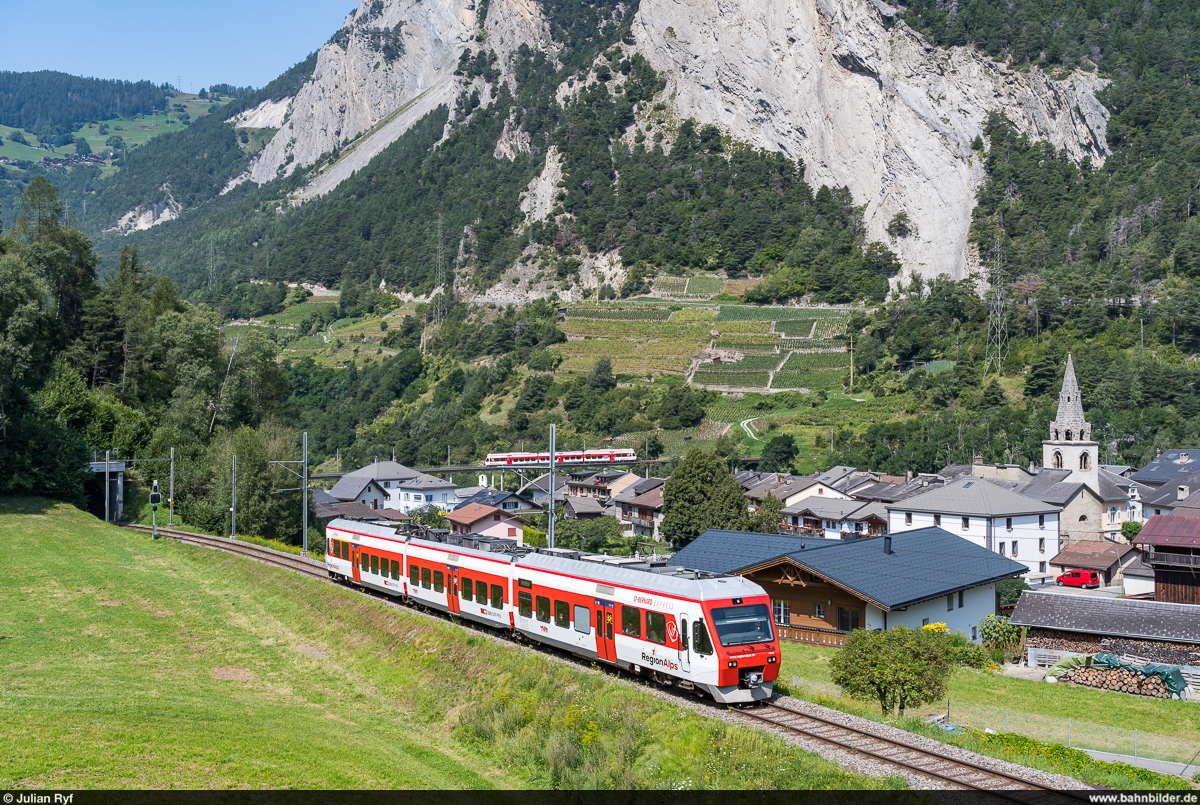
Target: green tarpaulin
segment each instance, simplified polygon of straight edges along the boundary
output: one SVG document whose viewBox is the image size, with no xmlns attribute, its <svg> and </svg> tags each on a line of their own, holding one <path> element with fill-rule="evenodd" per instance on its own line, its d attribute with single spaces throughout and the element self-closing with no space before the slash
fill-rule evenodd
<svg viewBox="0 0 1200 805">
<path fill-rule="evenodd" d="M 1178 666 L 1151 663 L 1141 667 L 1122 662 L 1116 654 L 1100 653 L 1094 655 L 1079 655 L 1067 658 L 1052 666 L 1047 672 L 1047 679 L 1057 680 L 1061 675 L 1075 668 L 1087 666 L 1103 666 L 1114 669 L 1121 668 L 1137 672 L 1143 676 L 1156 676 L 1160 678 L 1174 697 L 1179 698 L 1188 685 Z"/>
</svg>

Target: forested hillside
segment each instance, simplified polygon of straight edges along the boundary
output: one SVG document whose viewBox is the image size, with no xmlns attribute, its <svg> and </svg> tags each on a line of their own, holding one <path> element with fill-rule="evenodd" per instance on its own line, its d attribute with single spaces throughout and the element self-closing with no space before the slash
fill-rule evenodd
<svg viewBox="0 0 1200 805">
<path fill-rule="evenodd" d="M 42 139 L 69 134 L 90 121 L 147 114 L 166 107 L 168 87 L 154 85 L 147 81 L 134 82 L 80 77 L 54 71 L 22 72 L 0 71 L 0 123 L 34 132 Z"/>
</svg>

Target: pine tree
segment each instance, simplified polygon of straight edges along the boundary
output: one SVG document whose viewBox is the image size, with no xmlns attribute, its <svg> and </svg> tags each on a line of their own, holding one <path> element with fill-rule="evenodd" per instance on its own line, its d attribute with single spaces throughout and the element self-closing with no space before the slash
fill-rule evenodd
<svg viewBox="0 0 1200 805">
<path fill-rule="evenodd" d="M 666 514 L 660 531 L 665 539 L 679 546 L 685 545 L 709 528 L 741 530 L 748 526 L 747 503 L 741 486 L 714 454 L 693 450 L 684 458 L 664 487 L 664 510 Z"/>
</svg>

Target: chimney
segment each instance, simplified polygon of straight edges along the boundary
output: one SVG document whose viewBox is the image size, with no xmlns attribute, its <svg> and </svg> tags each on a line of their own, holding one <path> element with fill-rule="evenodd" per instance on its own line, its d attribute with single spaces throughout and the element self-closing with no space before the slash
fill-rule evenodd
<svg viewBox="0 0 1200 805">
<path fill-rule="evenodd" d="M 892 548 L 892 539 L 890 535 L 885 535 L 883 543 L 884 552 L 886 555 L 890 555 L 893 553 Z"/>
<path fill-rule="evenodd" d="M 984 463 L 983 456 L 977 453 L 974 458 L 974 465 L 981 465 Z"/>
<path fill-rule="evenodd" d="M 1189 497 L 1190 493 L 1190 488 L 1185 485 L 1180 485 L 1177 489 L 1177 500 L 1182 501 Z"/>
<path fill-rule="evenodd" d="M 913 477 L 913 472 L 912 470 L 908 470 L 907 472 L 906 470 L 906 481 L 911 481 Z"/>
</svg>

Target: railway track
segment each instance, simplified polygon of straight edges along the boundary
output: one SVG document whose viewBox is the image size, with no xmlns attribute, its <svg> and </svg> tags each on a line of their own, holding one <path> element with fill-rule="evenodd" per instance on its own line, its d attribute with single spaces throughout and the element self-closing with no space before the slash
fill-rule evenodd
<svg viewBox="0 0 1200 805">
<path fill-rule="evenodd" d="M 175 529 L 158 527 L 158 532 L 161 537 L 173 539 L 185 543 L 232 553 L 273 566 L 294 571 L 315 578 L 329 581 L 329 576 L 325 563 L 262 546 L 225 537 L 219 537 L 182 531 Z M 127 528 L 148 533 L 152 532 L 151 526 L 129 525 Z"/>
<path fill-rule="evenodd" d="M 1051 789 L 1028 779 L 962 760 L 948 758 L 895 738 L 886 738 L 815 715 L 777 704 L 768 703 L 756 709 L 737 709 L 738 713 L 772 726 L 885 762 L 960 790 L 982 792 L 1001 799 L 1026 803 L 1076 802 L 1080 797 Z"/>
<path fill-rule="evenodd" d="M 957 759 L 950 759 L 897 739 L 885 738 L 827 719 L 777 704 L 767 703 L 755 709 L 734 709 L 738 714 L 774 727 L 873 758 L 961 790 L 981 792 L 993 797 L 1025 803 L 1054 803 L 1079 801 L 1080 797 L 1048 788 L 1028 779 Z M 323 562 L 228 538 L 194 533 L 159 527 L 160 536 L 185 543 L 236 554 L 263 563 L 334 583 Z M 129 529 L 150 533 L 152 528 L 140 525 L 127 525 Z M 368 593 L 399 608 L 396 600 L 372 593 Z"/>
</svg>

